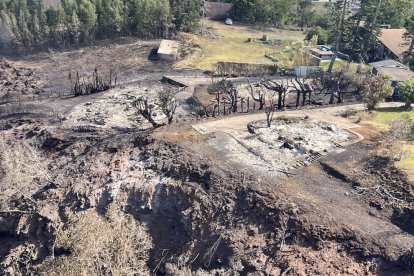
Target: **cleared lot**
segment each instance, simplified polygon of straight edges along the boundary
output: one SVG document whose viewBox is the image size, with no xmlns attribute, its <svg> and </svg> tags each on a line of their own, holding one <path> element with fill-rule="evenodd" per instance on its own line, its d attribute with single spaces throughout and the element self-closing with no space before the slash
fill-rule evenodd
<svg viewBox="0 0 414 276">
<path fill-rule="evenodd" d="M 176 65 L 180 68 L 190 67 L 207 70 L 211 70 L 214 64 L 220 61 L 235 62 L 258 64 L 273 64 L 273 62 L 265 57 L 265 53 L 271 53 L 281 51 L 285 48 L 286 42 L 291 41 L 300 40 L 304 38 L 304 33 L 297 31 L 290 31 L 271 28 L 265 29 L 258 29 L 250 25 L 235 24 L 231 26 L 226 25 L 221 22 L 203 20 L 203 27 L 211 30 L 215 36 L 207 36 L 184 34 L 184 36 L 188 41 L 189 45 L 194 46 L 193 52 L 183 60 Z M 266 44 L 259 40 L 266 34 L 269 40 L 279 40 L 283 43 L 277 45 L 272 43 Z M 256 42 L 246 42 L 250 38 L 255 38 Z"/>
</svg>

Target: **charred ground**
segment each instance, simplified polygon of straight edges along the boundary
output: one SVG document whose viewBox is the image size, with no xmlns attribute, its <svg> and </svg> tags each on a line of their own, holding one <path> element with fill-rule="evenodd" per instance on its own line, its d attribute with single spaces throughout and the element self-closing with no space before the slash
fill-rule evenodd
<svg viewBox="0 0 414 276">
<path fill-rule="evenodd" d="M 103 220 L 114 205 L 140 225 L 145 226 L 143 233 L 151 239 L 147 255 L 141 258 L 148 273 L 159 275 L 292 275 L 315 274 L 342 275 L 412 275 L 413 254 L 409 252 L 414 243 L 412 230 L 413 198 L 412 184 L 403 172 L 394 166 L 394 161 L 383 154 L 387 147 L 385 135 L 359 118 L 341 118 L 335 109 L 302 109 L 284 112 L 283 124 L 253 135 L 247 132 L 247 122 L 264 120 L 264 113 L 235 114 L 220 118 L 198 118 L 189 105 L 181 106 L 173 124 L 153 129 L 133 104 L 136 99 L 142 97 L 155 98 L 159 90 L 172 87 L 159 81 L 163 70 L 173 70 L 162 62 L 151 66 L 144 62 L 137 69 L 137 63 L 120 63 L 125 76 L 122 85 L 102 93 L 78 97 L 58 98 L 2 106 L 0 133 L 4 146 L 13 149 L 16 145 L 24 144 L 37 149 L 47 167 L 47 180 L 34 179 L 29 185 L 29 195 L 9 188 L 3 191 L 1 200 L 8 204 L 0 213 L 0 271 L 5 274 L 25 274 L 45 272 L 48 265 L 75 255 L 74 249 L 59 242 L 61 235 L 81 217 L 91 211 L 97 212 Z M 95 66 L 93 58 L 100 50 L 102 56 L 115 58 L 101 61 L 106 66 L 125 54 L 126 45 L 112 46 L 110 56 L 107 49 L 92 48 L 72 53 L 59 53 L 41 60 L 24 60 L 15 63 L 16 68 L 29 68 L 57 90 L 67 88 L 66 74 L 75 66 L 87 72 Z M 287 137 L 290 132 L 278 133 L 280 126 L 293 130 L 296 122 L 302 127 L 307 121 L 321 133 L 343 137 L 328 146 L 326 152 L 295 168 L 288 174 L 255 169 L 246 162 L 255 152 L 264 155 L 277 165 L 279 161 L 270 149 L 286 150 L 292 160 L 302 157 L 303 146 L 313 143 L 311 127 L 304 136 L 309 141 Z M 243 154 L 232 159 L 223 147 L 235 144 Z M 147 55 L 152 43 L 130 47 L 131 55 L 143 47 L 141 58 Z M 154 118 L 160 122 L 166 119 L 159 109 L 154 109 Z M 337 145 L 349 139 L 357 143 Z M 259 167 L 266 165 L 266 160 L 258 160 Z M 38 82 L 37 86 L 41 91 L 46 87 Z M 313 151 L 306 150 L 310 157 L 314 157 Z M 2 169 L 2 177 L 8 173 Z M 14 183 L 19 182 L 16 174 Z"/>
</svg>

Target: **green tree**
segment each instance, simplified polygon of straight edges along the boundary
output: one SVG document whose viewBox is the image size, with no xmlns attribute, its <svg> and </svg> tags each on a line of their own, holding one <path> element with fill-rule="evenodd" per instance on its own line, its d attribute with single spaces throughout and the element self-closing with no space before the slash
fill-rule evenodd
<svg viewBox="0 0 414 276">
<path fill-rule="evenodd" d="M 305 7 L 310 7 L 311 2 L 307 0 L 234 0 L 230 2 L 235 4 L 235 15 L 237 20 L 252 23 L 256 23 L 271 24 L 275 26 L 283 25 L 291 16 L 297 18 L 298 13 L 302 15 L 300 20 L 293 20 L 291 22 L 297 24 L 299 21 L 305 25 L 309 25 L 305 20 L 309 15 L 297 8 L 298 2 L 301 1 Z M 313 13 L 313 10 L 309 9 L 309 13 Z"/>
<path fill-rule="evenodd" d="M 199 0 L 170 0 L 170 4 L 172 16 L 174 18 L 173 22 L 176 30 L 191 32 L 195 31 L 198 27 L 199 21 L 201 18 L 201 13 L 203 1 Z"/>
<path fill-rule="evenodd" d="M 24 48 L 20 50 L 25 54 L 29 52 L 31 52 L 33 44 L 33 36 L 29 28 L 28 22 L 30 22 L 30 15 L 27 8 L 25 1 L 21 1 L 22 4 L 18 13 L 17 22 L 18 32 L 20 33 L 20 37 L 21 43 Z"/>
<path fill-rule="evenodd" d="M 406 105 L 406 108 L 411 107 L 411 105 L 414 101 L 414 79 L 407 81 L 399 85 L 400 91 L 399 89 L 400 97 L 405 101 Z"/>
<path fill-rule="evenodd" d="M 105 0 L 103 1 L 99 1 L 98 17 L 99 30 L 100 34 L 104 37 L 109 38 L 113 36 L 119 35 L 124 25 L 123 11 L 124 9 L 122 0 Z"/>
<path fill-rule="evenodd" d="M 159 0 L 161 1 L 157 1 L 159 14 L 159 27 L 158 36 L 164 37 L 168 37 L 169 31 L 169 29 L 172 25 L 172 21 L 170 4 L 168 0 Z"/>
<path fill-rule="evenodd" d="M 33 45 L 35 49 L 39 47 L 40 48 L 42 44 L 43 40 L 43 34 L 41 29 L 40 26 L 39 18 L 37 10 L 34 10 L 32 14 L 31 15 L 31 21 L 30 19 L 31 24 L 29 25 L 30 27 L 30 31 L 33 37 Z"/>
<path fill-rule="evenodd" d="M 71 22 L 73 15 L 74 12 L 77 12 L 78 8 L 77 3 L 75 0 L 60 0 L 60 3 L 65 12 L 67 22 Z"/>
<path fill-rule="evenodd" d="M 407 30 L 407 31 L 405 35 L 406 37 L 411 38 L 411 42 L 409 48 L 407 52 L 408 55 L 413 54 L 414 50 L 414 10 L 413 13 L 406 21 L 406 25 L 405 26 Z"/>
<path fill-rule="evenodd" d="M 80 22 L 77 14 L 75 10 L 74 12 L 73 10 L 72 15 L 70 18 L 70 23 L 68 27 L 68 31 L 70 36 L 70 42 L 75 45 L 77 46 L 79 42 L 80 34 Z"/>
<path fill-rule="evenodd" d="M 1 26 L 0 49 L 13 49 L 16 53 L 25 54 L 35 50 L 42 50 L 49 47 L 63 48 L 85 44 L 100 38 L 111 38 L 123 35 L 133 35 L 143 37 L 168 37 L 172 31 L 196 31 L 201 14 L 202 0 L 65 0 L 61 0 L 58 6 L 45 7 L 44 0 L 0 0 Z M 282 11 L 273 11 L 267 6 L 274 16 Z M 263 1 L 288 1 L 286 0 L 259 0 Z"/>
<path fill-rule="evenodd" d="M 47 21 L 47 25 L 49 29 L 49 36 L 48 47 L 65 47 L 68 42 L 66 38 L 67 29 L 66 26 L 67 25 L 66 20 L 66 15 L 62 5 L 57 6 L 59 7 L 49 9 L 46 11 Z"/>
<path fill-rule="evenodd" d="M 376 76 L 370 78 L 366 81 L 362 91 L 363 101 L 367 107 L 367 109 L 371 111 L 375 109 L 378 104 L 382 101 L 384 101 L 385 97 L 391 95 L 392 91 L 390 79 L 389 77 L 380 76 Z"/>
<path fill-rule="evenodd" d="M 325 45 L 328 41 L 328 36 L 326 32 L 320 27 L 316 27 L 308 31 L 307 36 L 306 34 L 305 40 L 310 41 L 315 37 L 317 37 L 317 44 L 320 45 Z"/>
<path fill-rule="evenodd" d="M 94 4 L 88 0 L 81 0 L 79 7 L 79 15 L 80 25 L 81 39 L 85 42 L 87 42 L 93 39 L 94 35 L 94 31 L 97 20 L 96 8 Z"/>
<path fill-rule="evenodd" d="M 312 1 L 308 0 L 299 0 L 297 12 L 299 18 L 298 21 L 298 26 L 301 28 L 302 32 L 304 28 L 310 26 L 310 24 L 314 21 L 316 12 L 313 8 L 313 6 Z"/>
<path fill-rule="evenodd" d="M 8 54 L 9 54 L 11 50 L 10 45 L 11 47 L 11 42 L 13 38 L 14 34 L 12 25 L 12 21 L 7 13 L 3 8 L 1 11 L 0 9 L 0 53 L 2 52 Z"/>
<path fill-rule="evenodd" d="M 382 0 L 381 6 L 382 7 L 378 15 L 378 22 L 385 24 L 390 24 L 392 28 L 400 28 L 404 26 L 408 18 L 413 14 L 414 10 L 414 1 L 410 0 Z"/>
</svg>

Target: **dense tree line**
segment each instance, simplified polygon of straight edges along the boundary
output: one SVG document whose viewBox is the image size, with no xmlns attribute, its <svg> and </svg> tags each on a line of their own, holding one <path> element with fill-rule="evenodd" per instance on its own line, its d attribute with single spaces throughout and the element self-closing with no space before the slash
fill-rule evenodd
<svg viewBox="0 0 414 276">
<path fill-rule="evenodd" d="M 59 5 L 55 7 L 46 7 L 43 0 L 2 0 L 0 4 L 0 50 L 11 49 L 20 54 L 25 54 L 35 51 L 44 50 L 50 47 L 57 48 L 64 48 L 70 46 L 84 45 L 92 42 L 97 39 L 113 38 L 119 36 L 130 35 L 147 38 L 168 37 L 172 31 L 193 31 L 197 28 L 202 4 L 202 0 L 188 0 L 184 1 L 178 0 L 61 0 Z"/>
<path fill-rule="evenodd" d="M 235 11 L 236 19 L 240 21 L 252 23 L 273 24 L 271 25 L 277 26 L 285 23 L 291 19 L 297 5 L 298 0 L 233 0 L 228 2 L 234 3 L 235 7 Z"/>
<path fill-rule="evenodd" d="M 349 18 L 346 23 L 346 35 L 343 39 L 342 50 L 350 54 L 354 59 L 358 60 L 362 59 L 367 61 L 372 59 L 372 57 L 367 49 L 372 49 L 372 46 L 376 43 L 376 39 L 372 32 L 380 34 L 380 25 L 388 25 L 392 28 L 406 28 L 410 31 L 411 27 L 410 18 L 414 12 L 414 1 L 410 0 L 383 0 L 380 2 L 377 0 L 361 0 L 361 12 Z M 374 16 L 374 15 L 378 6 L 378 13 L 376 19 Z"/>
<path fill-rule="evenodd" d="M 339 19 L 338 11 L 342 5 L 342 1 L 325 3 L 325 8 L 317 8 L 318 3 L 314 4 L 311 0 L 223 0 L 220 2 L 230 2 L 235 4 L 235 16 L 237 20 L 250 23 L 256 23 L 271 24 L 275 26 L 279 26 L 285 24 L 294 25 L 301 28 L 318 26 L 328 31 L 334 29 Z M 414 13 L 414 1 L 410 0 L 382 0 L 377 22 L 380 24 L 390 24 L 392 28 L 397 28 L 404 27 L 412 14 Z M 354 15 L 347 15 L 348 21 L 363 20 L 369 22 L 375 10 L 377 0 L 361 0 L 356 2 L 361 6 L 361 13 Z M 355 1 L 347 1 L 351 2 L 355 3 Z"/>
</svg>

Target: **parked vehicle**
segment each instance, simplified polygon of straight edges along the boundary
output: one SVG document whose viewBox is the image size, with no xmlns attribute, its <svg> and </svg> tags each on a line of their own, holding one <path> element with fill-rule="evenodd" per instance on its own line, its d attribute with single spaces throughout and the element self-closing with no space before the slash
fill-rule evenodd
<svg viewBox="0 0 414 276">
<path fill-rule="evenodd" d="M 225 20 L 225 24 L 228 25 L 233 25 L 233 23 L 232 19 L 228 18 Z"/>
</svg>

